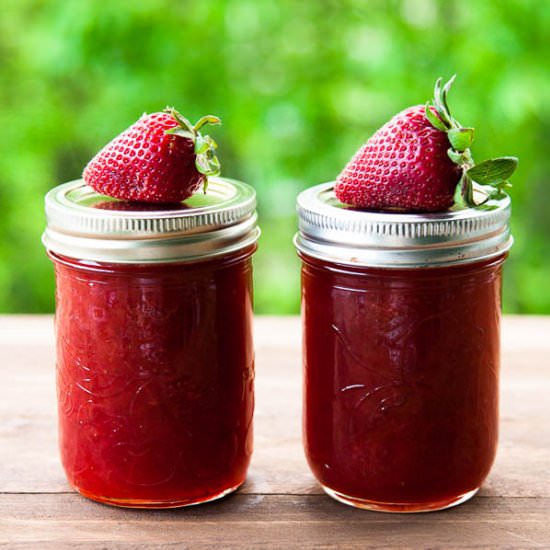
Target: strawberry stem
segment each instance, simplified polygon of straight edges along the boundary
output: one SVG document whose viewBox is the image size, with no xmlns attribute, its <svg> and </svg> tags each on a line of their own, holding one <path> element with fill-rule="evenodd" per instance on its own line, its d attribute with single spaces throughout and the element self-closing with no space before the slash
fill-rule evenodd
<svg viewBox="0 0 550 550">
<path fill-rule="evenodd" d="M 200 128 L 206 124 L 220 125 L 221 123 L 221 119 L 213 115 L 205 115 L 198 120 L 194 126 L 194 131 L 198 132 Z"/>
<path fill-rule="evenodd" d="M 164 111 L 172 116 L 179 125 L 166 131 L 165 133 L 189 139 L 193 142 L 194 146 L 195 160 L 196 169 L 202 174 L 206 176 L 204 182 L 203 191 L 206 192 L 209 176 L 216 176 L 220 174 L 220 163 L 215 153 L 217 146 L 216 142 L 208 135 L 202 135 L 199 131 L 205 124 L 221 124 L 221 119 L 213 115 L 206 115 L 202 117 L 193 125 L 187 118 L 182 115 L 172 107 L 167 107 Z"/>
<path fill-rule="evenodd" d="M 435 128 L 446 133 L 448 137 L 450 146 L 447 152 L 450 159 L 462 169 L 462 175 L 458 184 L 461 193 L 455 193 L 456 198 L 460 197 L 460 201 L 467 207 L 477 207 L 494 198 L 501 198 L 511 185 L 507 180 L 515 170 L 519 160 L 515 157 L 503 157 L 484 161 L 476 165 L 471 154 L 470 148 L 474 139 L 474 128 L 464 128 L 451 114 L 448 101 L 448 94 L 457 75 L 453 75 L 443 86 L 441 77 L 437 79 L 434 89 L 434 98 L 426 103 L 425 112 L 426 117 Z M 486 199 L 480 203 L 475 201 L 473 189 L 473 182 L 481 185 L 486 193 Z"/>
</svg>

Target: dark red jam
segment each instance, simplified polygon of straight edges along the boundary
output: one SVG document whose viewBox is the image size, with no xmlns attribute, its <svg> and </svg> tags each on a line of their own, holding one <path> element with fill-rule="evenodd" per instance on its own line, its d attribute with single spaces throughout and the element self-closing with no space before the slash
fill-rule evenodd
<svg viewBox="0 0 550 550">
<path fill-rule="evenodd" d="M 356 505 L 385 510 L 406 511 L 437 509 L 456 503 L 479 488 L 491 468 L 496 452 L 498 424 L 499 335 L 502 255 L 498 258 L 453 267 L 398 269 L 352 267 L 314 259 L 302 253 L 304 361 L 305 381 L 304 434 L 306 455 L 313 473 L 328 492 L 337 498 Z"/>
<path fill-rule="evenodd" d="M 85 262 L 53 254 L 57 281 L 57 387 L 59 403 L 59 434 L 62 462 L 70 483 L 84 495 L 101 502 L 136 507 L 170 507 L 205 501 L 221 496 L 244 482 L 252 450 L 252 431 L 254 360 L 252 344 L 251 254 L 254 246 L 237 253 L 194 263 L 116 264 Z"/>
</svg>

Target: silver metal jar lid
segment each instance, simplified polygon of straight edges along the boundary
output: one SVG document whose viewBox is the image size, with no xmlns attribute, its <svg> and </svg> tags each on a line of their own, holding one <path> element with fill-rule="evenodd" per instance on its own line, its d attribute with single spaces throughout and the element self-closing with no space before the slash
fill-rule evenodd
<svg viewBox="0 0 550 550">
<path fill-rule="evenodd" d="M 119 201 L 99 194 L 79 180 L 60 185 L 47 193 L 45 200 L 47 227 L 42 238 L 45 247 L 54 253 L 78 259 L 114 263 L 142 263 L 195 261 L 233 252 L 256 243 L 260 233 L 257 222 L 255 191 L 252 187 L 238 181 L 224 178 L 209 178 L 207 193 L 197 193 L 179 205 L 160 206 Z"/>
<path fill-rule="evenodd" d="M 334 181 L 309 188 L 298 196 L 297 203 L 299 230 L 295 238 L 295 244 L 298 250 L 308 256 L 342 264 L 389 268 L 404 268 L 431 267 L 461 264 L 497 256 L 509 250 L 513 241 L 509 228 L 511 208 L 509 197 L 487 202 L 484 208 L 467 208 L 427 214 L 411 214 L 365 211 L 347 207 L 338 201 L 333 191 Z M 476 193 L 483 193 L 478 187 Z"/>
</svg>

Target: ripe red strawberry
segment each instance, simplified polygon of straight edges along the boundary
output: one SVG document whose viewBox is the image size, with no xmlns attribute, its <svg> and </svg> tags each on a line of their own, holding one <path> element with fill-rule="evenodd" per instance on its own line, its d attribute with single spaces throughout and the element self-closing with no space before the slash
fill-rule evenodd
<svg viewBox="0 0 550 550">
<path fill-rule="evenodd" d="M 454 77 L 442 88 L 440 78 L 436 84 L 433 101 L 424 106 L 410 107 L 395 116 L 372 136 L 359 150 L 337 178 L 334 190 L 337 197 L 342 203 L 361 208 L 409 212 L 425 212 L 444 211 L 454 204 L 456 187 L 460 184 L 462 200 L 466 206 L 478 206 L 474 200 L 472 180 L 496 188 L 486 190 L 486 200 L 500 195 L 509 184 L 506 180 L 517 166 L 517 158 L 507 157 L 486 161 L 475 167 L 469 148 L 473 140 L 474 128 L 464 128 L 451 116 L 447 101 L 447 95 Z"/>
<path fill-rule="evenodd" d="M 355 206 L 377 209 L 389 209 L 409 211 L 432 211 L 445 210 L 453 204 L 454 191 L 461 175 L 459 167 L 451 161 L 447 154 L 449 143 L 445 133 L 433 127 L 426 117 L 424 106 L 416 106 L 407 109 L 396 115 L 367 141 L 350 161 L 337 179 L 335 190 L 337 198 L 344 203 Z"/>
<path fill-rule="evenodd" d="M 205 124 L 220 124 L 220 119 L 210 115 L 201 118 L 194 126 L 184 117 L 173 109 L 168 108 L 163 112 L 145 114 L 135 123 L 105 146 L 88 164 L 83 173 L 84 181 L 99 193 L 124 200 L 154 203 L 175 203 L 186 199 L 202 185 L 206 188 L 208 176 L 218 175 L 220 170 L 219 162 L 215 155 L 216 143 L 208 136 L 202 136 L 198 130 Z"/>
</svg>

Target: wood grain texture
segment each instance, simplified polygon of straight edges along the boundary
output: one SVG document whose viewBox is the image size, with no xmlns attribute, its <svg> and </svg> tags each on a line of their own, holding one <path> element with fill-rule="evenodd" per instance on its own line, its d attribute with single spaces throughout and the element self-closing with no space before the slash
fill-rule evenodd
<svg viewBox="0 0 550 550">
<path fill-rule="evenodd" d="M 141 548 L 183 548 L 202 549 L 219 547 L 224 549 L 243 548 L 268 549 L 305 548 L 309 549 L 330 548 L 362 549 L 366 548 L 403 549 L 428 547 L 445 549 L 458 548 L 545 548 L 550 542 L 546 537 L 547 509 L 550 500 L 544 499 L 536 508 L 530 499 L 518 498 L 507 501 L 503 499 L 477 498 L 455 509 L 431 514 L 395 515 L 367 512 L 344 506 L 322 495 L 252 495 L 238 494 L 216 503 L 186 509 L 159 511 L 141 511 L 117 509 L 93 503 L 73 495 L 60 495 L 44 495 L 39 499 L 33 495 L 5 495 L 3 501 L 5 526 L 13 534 L 5 542 L 11 548 L 59 548 L 70 542 L 84 548 L 128 548 L 131 543 Z"/>
<path fill-rule="evenodd" d="M 398 516 L 360 511 L 343 506 L 324 496 L 308 469 L 301 447 L 300 434 L 301 396 L 300 330 L 299 318 L 257 318 L 255 329 L 257 377 L 256 382 L 255 451 L 248 481 L 238 494 L 217 503 L 175 511 L 137 511 L 116 509 L 91 502 L 73 493 L 66 483 L 57 457 L 53 327 L 51 316 L 0 316 L 0 548 L 141 548 L 297 548 L 550 548 L 550 317 L 506 317 L 503 324 L 500 446 L 495 466 L 478 497 L 460 507 L 440 513 Z"/>
</svg>

